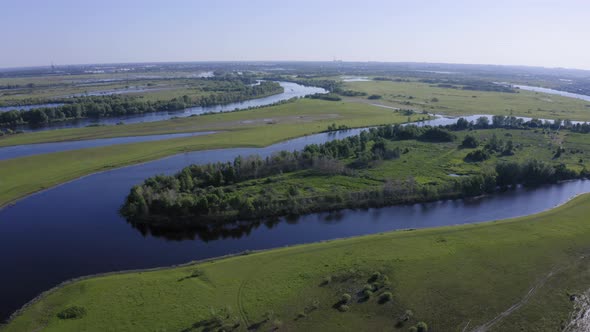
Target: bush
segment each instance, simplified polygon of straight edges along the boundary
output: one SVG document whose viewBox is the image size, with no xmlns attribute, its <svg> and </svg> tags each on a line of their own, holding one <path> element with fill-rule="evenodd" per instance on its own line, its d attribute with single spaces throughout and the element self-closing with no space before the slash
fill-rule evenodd
<svg viewBox="0 0 590 332">
<path fill-rule="evenodd" d="M 349 306 L 344 304 L 344 305 L 339 306 L 338 309 L 341 312 L 346 312 L 350 310 L 350 307 Z"/>
<path fill-rule="evenodd" d="M 461 146 L 465 148 L 476 148 L 479 144 L 479 143 L 475 137 L 471 135 L 466 135 L 463 141 L 462 142 Z"/>
<path fill-rule="evenodd" d="M 372 94 L 374 95 L 370 95 L 367 99 L 371 100 L 375 100 L 380 99 L 383 97 L 380 95 Z"/>
<path fill-rule="evenodd" d="M 83 307 L 77 306 L 73 306 L 65 309 L 57 314 L 57 317 L 61 319 L 78 319 L 84 317 L 86 314 L 86 309 Z"/>
<path fill-rule="evenodd" d="M 428 330 L 428 325 L 424 322 L 418 322 L 416 325 L 417 331 L 420 332 L 427 332 Z"/>
<path fill-rule="evenodd" d="M 381 277 L 381 273 L 379 272 L 374 272 L 371 276 L 368 281 L 371 283 L 375 282 Z"/>
<path fill-rule="evenodd" d="M 393 298 L 393 296 L 391 292 L 385 292 L 381 294 L 379 298 L 381 302 L 387 302 L 392 300 Z"/>
<path fill-rule="evenodd" d="M 455 139 L 455 135 L 444 129 L 439 128 L 435 127 L 436 128 L 430 128 L 425 131 L 419 138 L 419 139 L 423 141 L 436 142 L 451 142 Z"/>
<path fill-rule="evenodd" d="M 368 289 L 364 289 L 362 293 L 364 297 L 368 299 L 372 297 L 373 293 L 373 291 Z"/>
<path fill-rule="evenodd" d="M 350 302 L 352 298 L 350 294 L 344 293 L 346 294 L 343 294 L 341 298 L 341 302 L 345 304 Z"/>
<path fill-rule="evenodd" d="M 465 158 L 463 159 L 467 162 L 479 162 L 484 161 L 490 158 L 490 154 L 486 151 L 481 149 L 478 149 L 467 154 Z"/>
</svg>

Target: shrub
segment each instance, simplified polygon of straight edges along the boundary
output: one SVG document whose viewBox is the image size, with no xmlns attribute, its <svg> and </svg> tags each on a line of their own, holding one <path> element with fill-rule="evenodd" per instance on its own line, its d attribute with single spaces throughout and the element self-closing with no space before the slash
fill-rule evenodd
<svg viewBox="0 0 590 332">
<path fill-rule="evenodd" d="M 393 296 L 391 292 L 385 292 L 381 294 L 380 297 L 379 296 L 381 302 L 387 302 L 392 300 L 393 298 Z"/>
<path fill-rule="evenodd" d="M 485 150 L 478 149 L 468 153 L 464 159 L 467 162 L 477 162 L 484 161 L 490 158 L 490 154 Z"/>
<path fill-rule="evenodd" d="M 330 284 L 332 282 L 332 278 L 331 276 L 328 276 L 324 277 L 321 284 L 324 285 Z"/>
<path fill-rule="evenodd" d="M 411 326 L 413 327 L 410 327 L 408 331 L 411 332 L 417 332 L 418 330 L 419 329 L 415 326 Z"/>
<path fill-rule="evenodd" d="M 341 298 L 341 302 L 345 304 L 350 302 L 352 298 L 350 294 L 344 293 L 346 294 L 343 294 Z"/>
<path fill-rule="evenodd" d="M 375 282 L 376 281 L 381 277 L 381 273 L 379 272 L 374 272 L 371 276 L 368 281 L 371 283 Z"/>
<path fill-rule="evenodd" d="M 344 304 L 344 305 L 339 306 L 338 309 L 341 312 L 346 312 L 350 310 L 350 307 L 349 306 Z"/>
<path fill-rule="evenodd" d="M 76 319 L 84 317 L 86 314 L 86 310 L 84 307 L 76 306 L 66 308 L 57 314 L 58 318 L 63 319 Z"/>
<path fill-rule="evenodd" d="M 461 146 L 465 148 L 476 148 L 479 144 L 479 143 L 475 137 L 471 135 L 466 135 L 463 141 L 462 142 Z"/>
<path fill-rule="evenodd" d="M 371 100 L 375 100 L 383 98 L 381 97 L 383 96 L 374 94 L 369 96 L 368 97 L 367 99 Z"/>
<path fill-rule="evenodd" d="M 373 293 L 373 291 L 368 289 L 364 289 L 366 290 L 362 290 L 364 291 L 362 292 L 364 297 L 367 298 L 367 299 L 372 297 Z"/>
<path fill-rule="evenodd" d="M 417 332 L 427 332 L 428 330 L 428 325 L 424 322 L 419 322 L 416 324 Z"/>
</svg>

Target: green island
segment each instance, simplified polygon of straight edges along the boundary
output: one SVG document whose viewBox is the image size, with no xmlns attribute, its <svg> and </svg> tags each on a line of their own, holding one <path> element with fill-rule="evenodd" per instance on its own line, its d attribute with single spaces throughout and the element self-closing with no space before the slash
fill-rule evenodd
<svg viewBox="0 0 590 332">
<path fill-rule="evenodd" d="M 446 128 L 390 125 L 373 128 L 358 135 L 317 145 L 308 145 L 301 151 L 281 151 L 263 159 L 258 156 L 239 156 L 232 162 L 188 166 L 173 176 L 157 175 L 132 189 L 121 211 L 132 223 L 174 228 L 189 226 L 207 227 L 211 224 L 319 212 L 348 208 L 362 208 L 477 196 L 515 187 L 519 185 L 533 186 L 589 176 L 587 168 L 590 146 L 587 141 L 590 126 L 555 123 L 551 124 L 533 120 L 528 122 L 514 117 L 494 116 L 491 122 L 484 116 L 471 123 L 462 118 Z"/>
<path fill-rule="evenodd" d="M 483 326 L 496 330 L 554 331 L 563 328 L 569 320 L 573 301 L 587 290 L 590 279 L 588 249 L 590 195 L 583 195 L 558 208 L 536 215 L 508 220 L 431 229 L 400 231 L 250 253 L 163 269 L 109 274 L 69 282 L 44 294 L 13 317 L 3 331 L 73 331 L 110 329 L 120 331 L 153 330 L 180 331 L 245 331 L 252 328 L 269 329 L 339 331 L 343 329 L 409 331 L 423 323 L 433 331 L 474 331 Z"/>
</svg>

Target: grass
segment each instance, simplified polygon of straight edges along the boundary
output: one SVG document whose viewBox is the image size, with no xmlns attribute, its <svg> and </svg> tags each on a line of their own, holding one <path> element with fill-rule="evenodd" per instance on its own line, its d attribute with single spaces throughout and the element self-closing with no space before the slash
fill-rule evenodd
<svg viewBox="0 0 590 332">
<path fill-rule="evenodd" d="M 585 291 L 590 286 L 590 272 L 587 268 L 590 230 L 590 220 L 586 217 L 590 204 L 590 195 L 583 195 L 556 209 L 532 216 L 487 223 L 388 233 L 278 249 L 166 269 L 99 276 L 68 284 L 48 293 L 14 319 L 3 331 L 28 331 L 42 329 L 46 331 L 98 331 L 109 329 L 120 331 L 150 330 L 165 331 L 202 331 L 211 317 L 211 308 L 229 308 L 230 316 L 241 324 L 236 330 L 245 331 L 247 326 L 259 323 L 262 330 L 269 330 L 273 321 L 279 320 L 286 330 L 395 330 L 397 319 L 408 309 L 414 314 L 401 332 L 420 321 L 426 322 L 433 331 L 469 330 L 489 321 L 523 299 L 530 289 L 534 289 L 531 296 L 520 307 L 494 326 L 497 331 L 555 331 L 568 320 L 572 305 L 568 295 Z M 80 319 L 62 320 L 56 315 L 69 307 L 84 308 L 86 315 Z M 381 288 L 369 300 L 362 300 L 357 294 L 368 283 Z M 352 295 L 344 310 L 336 310 L 344 293 Z M 390 301 L 380 302 L 379 297 L 386 292 L 393 293 Z"/>
<path fill-rule="evenodd" d="M 590 121 L 590 102 L 561 96 L 521 90 L 517 93 L 506 93 L 462 90 L 437 87 L 433 87 L 426 83 L 410 82 L 372 81 L 368 82 L 345 82 L 345 88 L 357 91 L 365 92 L 369 95 L 375 94 L 383 96 L 376 103 L 396 107 L 407 108 L 434 113 L 456 116 L 474 114 L 510 115 L 551 119 L 566 119 L 584 121 Z M 347 100 L 359 100 L 359 98 L 347 98 Z M 439 99 L 433 103 L 433 98 Z M 366 99 L 365 102 L 372 102 Z"/>
<path fill-rule="evenodd" d="M 39 155 L 0 161 L 0 168 L 2 175 L 0 179 L 0 206 L 4 205 L 30 194 L 91 173 L 157 159 L 175 154 L 198 150 L 237 147 L 263 147 L 287 139 L 324 131 L 332 123 L 354 127 L 359 127 L 389 123 L 397 123 L 408 121 L 408 117 L 387 109 L 356 103 L 341 103 L 313 100 L 301 100 L 297 102 L 247 111 L 210 115 L 152 123 L 145 123 L 134 125 L 86 128 L 50 131 L 19 135 L 0 140 L 0 146 L 68 140 L 89 139 L 135 135 L 158 134 L 174 132 L 187 132 L 207 130 L 223 131 L 213 135 L 172 139 L 159 141 L 119 145 Z M 419 116 L 415 116 L 409 120 L 418 120 Z"/>
</svg>

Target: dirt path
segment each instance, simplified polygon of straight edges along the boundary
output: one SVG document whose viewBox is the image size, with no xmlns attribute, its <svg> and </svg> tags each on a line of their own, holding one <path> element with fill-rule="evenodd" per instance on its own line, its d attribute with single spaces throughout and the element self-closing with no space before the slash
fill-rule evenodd
<svg viewBox="0 0 590 332">
<path fill-rule="evenodd" d="M 241 283 L 238 290 L 237 297 L 238 308 L 239 314 L 247 329 L 250 325 L 250 323 L 243 307 L 242 301 L 243 297 L 242 292 L 245 285 L 247 281 L 246 277 Z"/>
<path fill-rule="evenodd" d="M 491 328 L 527 303 L 540 287 L 542 287 L 547 281 L 550 278 L 554 275 L 556 271 L 551 271 L 544 277 L 535 284 L 520 300 L 504 311 L 489 321 L 480 326 L 470 331 L 473 332 L 482 332 L 487 331 Z M 588 331 L 587 329 L 583 331 Z"/>
</svg>

